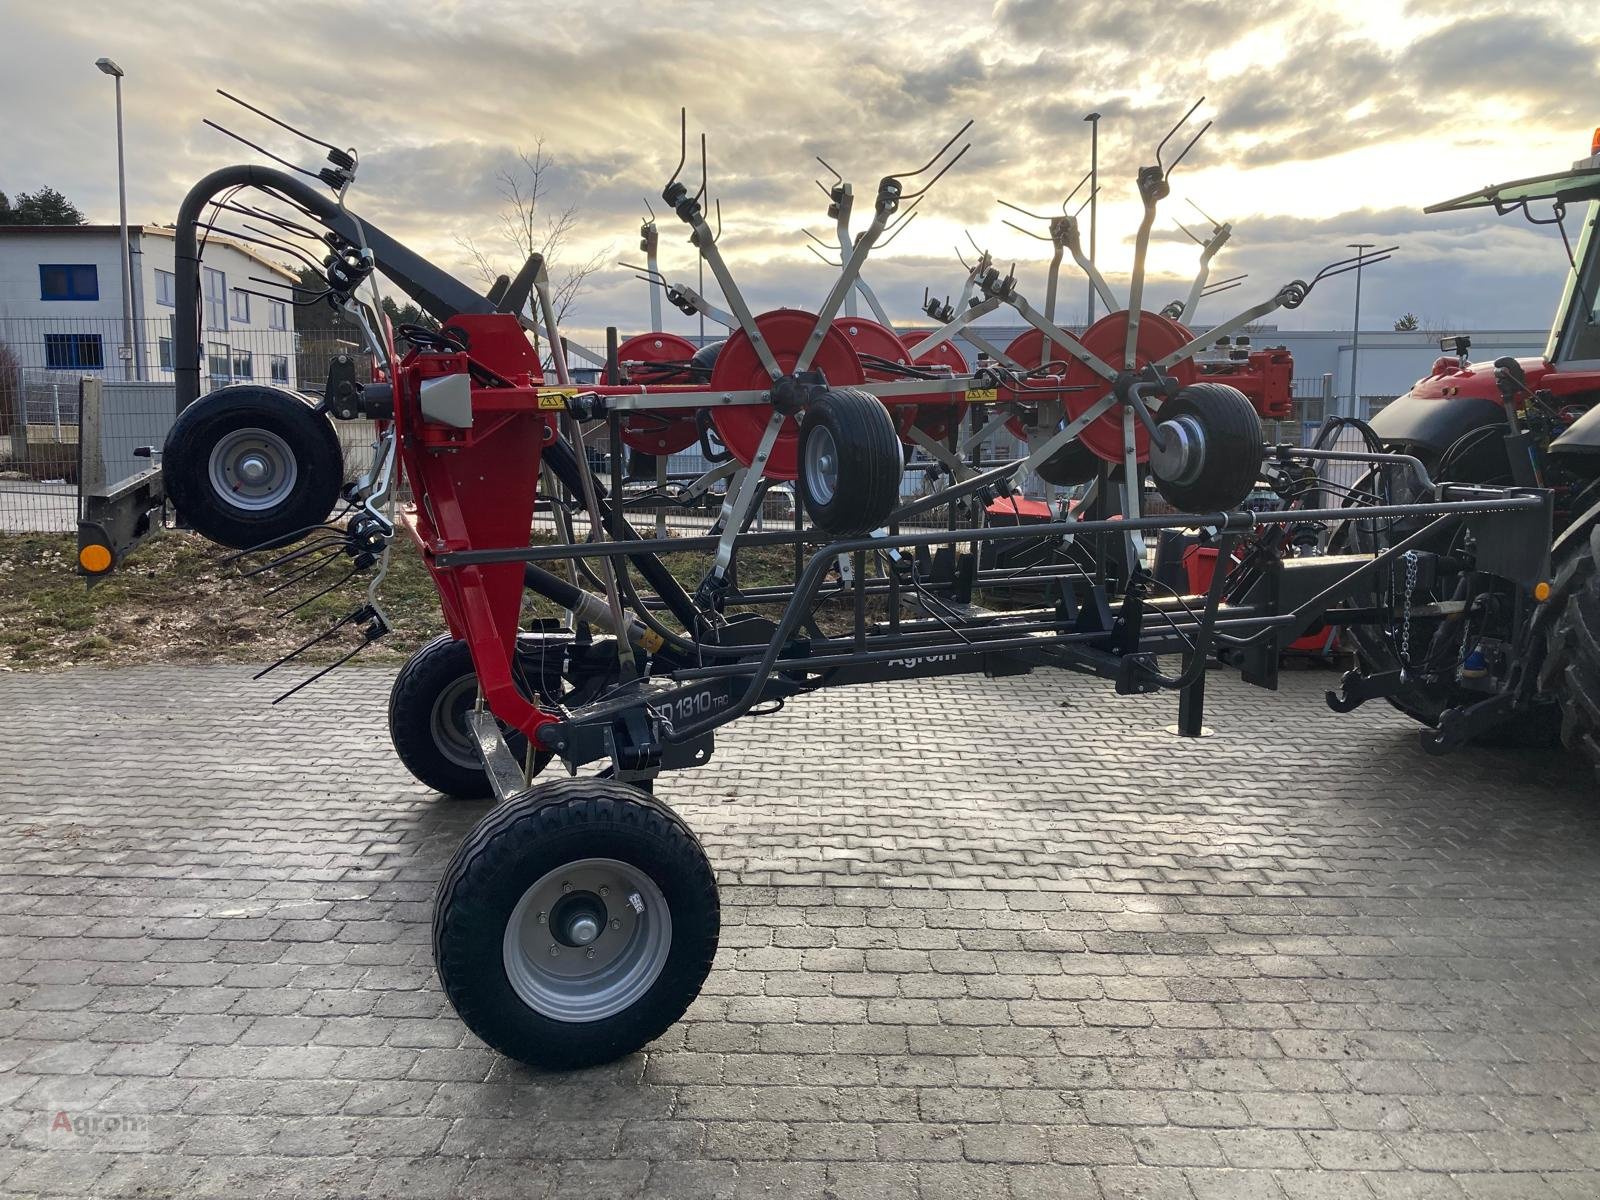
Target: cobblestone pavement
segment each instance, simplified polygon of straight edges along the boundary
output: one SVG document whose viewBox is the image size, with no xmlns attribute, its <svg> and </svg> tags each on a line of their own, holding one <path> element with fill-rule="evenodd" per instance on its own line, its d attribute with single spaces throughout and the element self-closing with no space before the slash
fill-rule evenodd
<svg viewBox="0 0 1600 1200">
<path fill-rule="evenodd" d="M 659 1044 L 614 1066 L 561 1077 L 534 1073 L 487 1052 L 451 1014 L 431 972 L 428 918 L 440 867 L 486 806 L 445 801 L 408 780 L 388 749 L 382 714 L 389 674 L 351 669 L 300 702 L 275 708 L 241 668 L 160 668 L 0 677 L 0 1131 L 0 1189 L 9 1194 L 493 1196 L 1177 1197 L 1531 1197 L 1600 1195 L 1600 841 L 1592 782 L 1546 752 L 1505 750 L 1425 758 L 1408 723 L 1379 705 L 1337 718 L 1319 702 L 1332 674 L 1290 675 L 1277 697 L 1218 679 L 1211 692 L 1214 738 L 1185 744 L 1161 732 L 1176 710 L 1171 697 L 1118 700 L 1100 685 L 1057 674 L 877 687 L 813 697 L 727 732 L 712 767 L 666 780 L 661 791 L 702 835 L 723 882 L 724 940 L 703 997 Z"/>
</svg>

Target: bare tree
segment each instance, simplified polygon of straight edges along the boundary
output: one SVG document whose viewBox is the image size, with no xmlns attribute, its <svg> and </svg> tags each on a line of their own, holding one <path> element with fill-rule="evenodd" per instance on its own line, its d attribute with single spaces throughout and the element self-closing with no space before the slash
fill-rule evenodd
<svg viewBox="0 0 1600 1200">
<path fill-rule="evenodd" d="M 576 202 L 554 212 L 546 201 L 555 160 L 546 150 L 542 137 L 531 152 L 519 151 L 516 164 L 497 173 L 497 185 L 504 202 L 499 218 L 498 246 L 486 248 L 471 237 L 458 236 L 457 243 L 469 256 L 486 286 L 492 284 L 501 274 L 514 275 L 530 255 L 540 253 L 550 269 L 552 297 L 558 320 L 563 320 L 578 298 L 588 278 L 608 259 L 611 249 L 608 245 L 581 263 L 561 264 L 561 256 L 580 219 Z M 503 255 L 515 259 L 508 263 Z"/>
</svg>

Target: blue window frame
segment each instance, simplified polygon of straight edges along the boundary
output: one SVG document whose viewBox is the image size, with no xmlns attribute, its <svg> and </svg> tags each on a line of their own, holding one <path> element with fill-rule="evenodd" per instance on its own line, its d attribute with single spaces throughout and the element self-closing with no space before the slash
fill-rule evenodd
<svg viewBox="0 0 1600 1200">
<path fill-rule="evenodd" d="M 99 299 L 97 269 L 94 264 L 39 264 L 40 296 L 42 301 L 95 301 Z"/>
<path fill-rule="evenodd" d="M 102 337 L 98 334 L 80 333 L 44 334 L 47 368 L 54 369 L 98 370 L 104 367 Z"/>
</svg>

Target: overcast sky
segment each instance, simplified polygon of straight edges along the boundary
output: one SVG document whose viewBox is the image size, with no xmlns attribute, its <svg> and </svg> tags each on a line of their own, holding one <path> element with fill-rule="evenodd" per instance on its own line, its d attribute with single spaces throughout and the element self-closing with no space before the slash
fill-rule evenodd
<svg viewBox="0 0 1600 1200">
<path fill-rule="evenodd" d="M 459 242 L 469 237 L 516 265 L 496 244 L 497 172 L 540 139 L 555 159 L 549 203 L 577 205 L 582 218 L 568 258 L 635 259 L 644 196 L 656 197 L 678 156 L 678 104 L 709 138 L 712 193 L 723 201 L 723 248 L 754 307 L 816 307 L 831 275 L 805 248 L 802 226 L 829 237 L 814 154 L 831 161 L 868 198 L 881 174 L 918 165 L 969 117 L 974 148 L 923 203 L 918 220 L 867 271 L 897 321 L 914 319 L 924 286 L 950 293 L 961 281 L 954 249 L 967 233 L 1017 269 L 1023 292 L 1042 302 L 1044 246 L 1002 226 L 996 196 L 1042 211 L 1055 207 L 1089 167 L 1087 112 L 1101 111 L 1100 260 L 1121 292 L 1138 218 L 1132 174 L 1194 99 L 1214 126 L 1178 170 L 1158 222 L 1149 308 L 1185 291 L 1199 252 L 1172 224 L 1206 227 L 1187 200 L 1236 227 L 1212 277 L 1250 272 L 1250 280 L 1206 311 L 1215 319 L 1344 254 L 1346 242 L 1401 242 L 1399 258 L 1366 273 L 1362 327 L 1383 328 L 1408 309 L 1436 327 L 1545 327 L 1566 265 L 1558 238 L 1511 218 L 1421 215 L 1423 205 L 1503 180 L 1564 169 L 1584 154 L 1600 113 L 1600 27 L 1573 19 L 1583 6 L 1448 0 L 1319 3 L 1308 0 L 996 0 L 804 0 L 551 3 L 547 0 L 195 3 L 12 0 L 0 55 L 0 191 L 59 187 L 95 221 L 116 219 L 112 85 L 92 64 L 106 54 L 125 68 L 130 220 L 166 224 L 195 178 L 252 153 L 200 124 L 209 115 L 309 164 L 306 148 L 213 94 L 221 86 L 363 155 L 351 206 L 469 281 L 477 277 Z M 569 325 L 582 338 L 609 324 L 640 330 L 648 319 L 644 285 L 611 265 L 594 277 Z M 1322 288 L 1281 326 L 1349 328 L 1352 292 L 1348 278 Z M 695 263 L 681 226 L 664 213 L 662 261 L 667 272 L 691 280 Z M 1061 315 L 1082 314 L 1084 285 L 1068 263 Z M 668 308 L 668 329 L 693 326 Z"/>
</svg>

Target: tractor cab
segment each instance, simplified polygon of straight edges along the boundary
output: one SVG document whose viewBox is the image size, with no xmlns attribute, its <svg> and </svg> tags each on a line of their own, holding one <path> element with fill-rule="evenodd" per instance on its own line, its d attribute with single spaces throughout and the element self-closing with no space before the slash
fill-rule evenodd
<svg viewBox="0 0 1600 1200">
<path fill-rule="evenodd" d="M 1545 361 L 1561 369 L 1600 370 L 1600 238 L 1596 238 L 1596 224 L 1600 217 L 1600 130 L 1596 131 L 1590 157 L 1575 162 L 1571 170 L 1497 185 L 1425 208 L 1431 214 L 1491 207 L 1500 215 L 1519 212 L 1532 223 L 1546 225 L 1560 222 L 1569 209 L 1583 204 L 1585 213 L 1575 246 L 1562 230 L 1572 261 L 1544 354 Z M 1536 216 L 1528 205 L 1547 202 L 1553 206 L 1553 216 Z"/>
<path fill-rule="evenodd" d="M 1429 215 L 1492 207 L 1498 214 L 1520 213 L 1534 225 L 1557 225 L 1571 263 L 1542 357 L 1470 363 L 1465 353 L 1467 339 L 1447 339 L 1430 375 L 1371 419 L 1372 430 L 1384 442 L 1444 467 L 1454 465 L 1451 450 L 1486 426 L 1506 425 L 1511 436 L 1530 431 L 1541 455 L 1600 460 L 1600 248 L 1600 133 L 1598 129 L 1589 157 L 1575 162 L 1570 170 L 1496 185 L 1427 207 Z M 1575 238 L 1562 223 L 1570 210 L 1580 208 L 1584 216 Z M 1513 465 L 1519 465 L 1526 452 L 1513 449 Z M 1482 459 L 1482 438 L 1478 438 L 1480 466 L 1500 458 Z M 1586 461 L 1582 473 L 1590 477 L 1593 463 Z M 1529 420 L 1542 428 L 1528 431 Z"/>
</svg>

